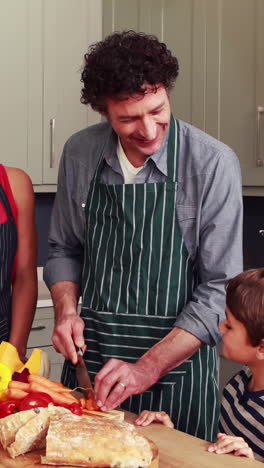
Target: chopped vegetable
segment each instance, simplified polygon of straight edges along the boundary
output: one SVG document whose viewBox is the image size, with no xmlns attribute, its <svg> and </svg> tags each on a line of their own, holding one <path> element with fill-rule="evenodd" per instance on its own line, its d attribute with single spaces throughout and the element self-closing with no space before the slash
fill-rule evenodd
<svg viewBox="0 0 264 468">
<path fill-rule="evenodd" d="M 45 377 L 36 374 L 32 374 L 28 377 L 28 381 L 35 384 L 40 385 L 49 389 L 59 392 L 71 393 L 73 391 L 62 384 L 58 382 L 52 381 Z"/>
<path fill-rule="evenodd" d="M 74 402 L 78 402 L 78 400 L 72 395 L 68 393 L 57 392 L 54 388 L 48 388 L 44 386 L 33 383 L 31 383 L 30 386 L 30 391 L 44 392 L 51 396 L 54 401 L 54 403 L 59 405 L 64 403 L 65 404 L 70 404 Z"/>
<path fill-rule="evenodd" d="M 12 377 L 12 372 L 9 367 L 5 364 L 1 362 L 0 363 L 0 398 L 4 397 L 6 395 L 7 391 L 8 384 Z"/>
<path fill-rule="evenodd" d="M 16 388 L 12 389 L 8 389 L 7 394 L 8 399 L 11 400 L 21 400 L 27 396 L 28 394 L 28 393 L 20 389 Z"/>
<path fill-rule="evenodd" d="M 74 414 L 78 415 L 82 415 L 83 413 L 82 409 L 79 404 L 80 403 L 71 403 L 71 405 L 69 407 L 70 411 Z"/>
<path fill-rule="evenodd" d="M 12 380 L 26 383 L 28 382 L 28 378 L 30 374 L 29 370 L 26 368 L 24 368 L 22 372 L 14 372 L 12 376 Z"/>
<path fill-rule="evenodd" d="M 0 418 L 3 418 L 9 415 L 13 414 L 18 411 L 19 402 L 17 401 L 6 401 L 0 403 Z"/>
<path fill-rule="evenodd" d="M 23 411 L 38 407 L 48 407 L 49 404 L 54 404 L 53 399 L 48 394 L 41 392 L 31 392 L 22 400 L 19 406 L 19 411 Z"/>
<path fill-rule="evenodd" d="M 101 410 L 100 409 L 100 407 L 98 406 L 94 397 L 90 396 L 86 401 L 86 409 L 90 411 L 96 410 L 95 411 Z"/>
<path fill-rule="evenodd" d="M 11 380 L 8 384 L 8 388 L 9 390 L 13 389 L 17 389 L 25 391 L 25 392 L 29 392 L 30 384 L 25 382 L 13 380 Z"/>
</svg>

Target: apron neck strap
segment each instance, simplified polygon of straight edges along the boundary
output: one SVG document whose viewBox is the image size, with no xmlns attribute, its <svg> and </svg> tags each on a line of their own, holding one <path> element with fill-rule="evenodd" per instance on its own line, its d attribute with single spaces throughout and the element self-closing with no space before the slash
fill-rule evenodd
<svg viewBox="0 0 264 468">
<path fill-rule="evenodd" d="M 169 134 L 167 149 L 167 176 L 169 181 L 177 182 L 178 170 L 179 148 L 180 144 L 179 139 L 179 124 L 172 114 L 171 114 Z"/>
</svg>

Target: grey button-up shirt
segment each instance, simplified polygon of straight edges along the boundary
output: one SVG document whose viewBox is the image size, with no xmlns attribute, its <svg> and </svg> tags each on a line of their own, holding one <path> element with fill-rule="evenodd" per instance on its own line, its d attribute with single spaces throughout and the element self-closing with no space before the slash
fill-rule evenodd
<svg viewBox="0 0 264 468">
<path fill-rule="evenodd" d="M 184 308 L 175 321 L 175 325 L 192 333 L 203 342 L 213 345 L 219 341 L 221 336 L 217 326 L 225 317 L 225 280 L 242 271 L 242 201 L 240 169 L 237 157 L 230 148 L 201 131 L 179 120 L 179 140 L 180 144 L 178 172 L 177 207 L 177 215 L 186 246 L 193 260 L 199 275 L 199 284 L 194 291 L 192 299 Z M 48 286 L 60 281 L 71 281 L 80 283 L 83 261 L 84 239 L 84 225 L 85 221 L 84 210 L 89 188 L 100 156 L 104 157 L 104 165 L 101 174 L 101 182 L 108 184 L 123 184 L 124 180 L 122 172 L 116 153 L 117 137 L 107 121 L 85 129 L 75 134 L 66 142 L 61 161 L 58 180 L 58 187 L 52 215 L 49 238 L 49 256 L 44 271 L 44 278 Z M 147 159 L 143 167 L 136 177 L 136 183 L 153 183 L 165 181 L 167 177 L 167 134 L 161 149 Z"/>
</svg>

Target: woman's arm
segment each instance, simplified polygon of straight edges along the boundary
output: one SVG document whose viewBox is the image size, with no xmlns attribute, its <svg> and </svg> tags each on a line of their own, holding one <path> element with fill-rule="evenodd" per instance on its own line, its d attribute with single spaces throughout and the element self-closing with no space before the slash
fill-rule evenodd
<svg viewBox="0 0 264 468">
<path fill-rule="evenodd" d="M 35 204 L 33 188 L 30 178 L 21 170 L 14 168 L 6 168 L 10 184 L 17 207 L 18 213 L 17 231 L 18 233 L 18 243 L 15 274 L 12 287 L 12 311 L 10 341 L 17 349 L 21 358 L 25 357 L 28 338 L 35 312 L 37 299 L 37 270 L 36 266 L 37 258 L 37 238 L 35 220 Z"/>
</svg>

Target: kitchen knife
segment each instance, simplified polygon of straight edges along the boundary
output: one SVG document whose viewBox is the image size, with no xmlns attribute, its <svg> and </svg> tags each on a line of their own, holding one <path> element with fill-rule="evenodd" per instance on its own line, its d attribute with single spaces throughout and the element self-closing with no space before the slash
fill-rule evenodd
<svg viewBox="0 0 264 468">
<path fill-rule="evenodd" d="M 94 399 L 94 394 L 93 387 L 91 381 L 83 356 L 83 352 L 81 348 L 78 348 L 77 354 L 78 356 L 78 362 L 76 366 L 76 376 L 78 384 L 78 386 L 84 395 L 86 399 L 90 397 L 91 395 Z"/>
</svg>

